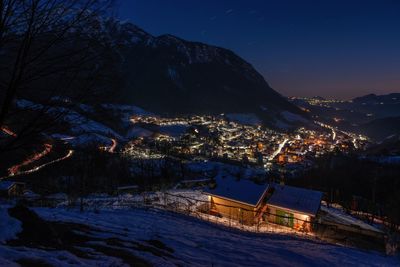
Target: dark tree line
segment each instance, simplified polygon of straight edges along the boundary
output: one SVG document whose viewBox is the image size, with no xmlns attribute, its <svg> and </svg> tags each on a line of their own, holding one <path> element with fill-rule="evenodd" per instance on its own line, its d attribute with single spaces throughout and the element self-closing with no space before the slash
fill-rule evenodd
<svg viewBox="0 0 400 267">
<path fill-rule="evenodd" d="M 117 188 L 121 186 L 132 185 L 137 185 L 140 191 L 151 191 L 169 188 L 177 183 L 187 171 L 182 162 L 175 159 L 167 158 L 160 160 L 152 160 L 138 159 L 134 160 L 124 157 L 119 154 L 99 150 L 97 146 L 94 144 L 85 148 L 75 150 L 74 156 L 62 162 L 55 164 L 40 171 L 29 175 L 29 179 L 24 180 L 33 191 L 42 195 L 47 195 L 60 192 L 63 192 L 73 198 L 84 196 L 95 193 L 106 193 L 112 195 L 117 193 Z"/>
<path fill-rule="evenodd" d="M 317 160 L 317 167 L 307 172 L 300 177 L 296 179 L 289 180 L 288 183 L 295 185 L 317 189 L 325 192 L 325 197 L 328 202 L 340 203 L 347 209 L 357 210 L 367 212 L 382 217 L 387 217 L 389 223 L 400 225 L 400 179 L 400 165 L 384 165 L 380 163 L 361 159 L 355 155 L 345 155 L 338 153 L 325 156 Z"/>
</svg>

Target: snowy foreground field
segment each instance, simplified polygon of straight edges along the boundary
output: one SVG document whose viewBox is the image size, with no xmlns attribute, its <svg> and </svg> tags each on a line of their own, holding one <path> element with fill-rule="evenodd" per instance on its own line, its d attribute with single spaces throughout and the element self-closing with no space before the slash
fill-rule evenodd
<svg viewBox="0 0 400 267">
<path fill-rule="evenodd" d="M 34 211 L 47 221 L 57 222 L 74 227 L 71 233 L 79 237 L 71 247 L 64 249 L 50 249 L 37 246 L 27 248 L 28 244 L 16 245 L 18 242 L 6 244 L 6 240 L 19 239 L 18 233 L 25 227 L 21 222 L 9 216 L 5 206 L 0 209 L 1 220 L 0 241 L 0 266 L 18 266 L 15 262 L 29 263 L 24 266 L 31 266 L 32 262 L 46 263 L 50 266 L 125 266 L 134 265 L 136 258 L 138 262 L 137 266 L 245 266 L 400 266 L 399 258 L 387 257 L 375 252 L 362 251 L 284 235 L 260 235 L 242 232 L 218 226 L 193 218 L 154 209 L 104 210 L 97 212 L 88 211 L 82 213 L 77 210 L 68 210 L 61 208 L 38 208 Z M 67 239 L 73 239 L 70 233 Z"/>
</svg>

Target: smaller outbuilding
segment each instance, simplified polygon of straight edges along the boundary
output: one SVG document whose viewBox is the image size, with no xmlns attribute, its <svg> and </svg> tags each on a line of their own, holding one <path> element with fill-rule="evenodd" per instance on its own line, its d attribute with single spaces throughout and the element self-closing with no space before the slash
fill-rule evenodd
<svg viewBox="0 0 400 267">
<path fill-rule="evenodd" d="M 267 200 L 266 219 L 270 222 L 293 228 L 298 230 L 311 231 L 311 222 L 316 216 L 320 208 L 323 192 L 301 188 L 284 185 L 271 184 L 272 196 Z"/>
</svg>

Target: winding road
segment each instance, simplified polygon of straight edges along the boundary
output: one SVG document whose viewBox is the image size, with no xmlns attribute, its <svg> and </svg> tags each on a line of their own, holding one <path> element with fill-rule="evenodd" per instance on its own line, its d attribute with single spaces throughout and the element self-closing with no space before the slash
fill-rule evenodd
<svg viewBox="0 0 400 267">
<path fill-rule="evenodd" d="M 2 126 L 0 127 L 1 131 L 2 131 L 6 134 L 13 137 L 17 137 L 17 134 L 11 130 L 11 129 L 6 126 Z"/>
<path fill-rule="evenodd" d="M 45 143 L 42 151 L 34 154 L 30 156 L 21 163 L 15 165 L 9 168 L 8 169 L 8 176 L 0 177 L 0 180 L 9 178 L 15 176 L 25 174 L 29 174 L 38 171 L 43 168 L 54 163 L 64 160 L 72 156 L 74 152 L 73 150 L 69 150 L 67 154 L 59 158 L 23 171 L 20 169 L 25 166 L 29 165 L 43 158 L 47 155 L 52 152 L 53 145 L 49 143 Z M 0 126 L 0 130 L 6 134 L 12 137 L 17 137 L 16 133 L 6 126 Z M 109 150 L 111 152 L 113 152 L 117 144 L 113 138 L 113 143 Z"/>
<path fill-rule="evenodd" d="M 44 145 L 44 150 L 38 153 L 36 153 L 29 157 L 21 163 L 13 166 L 8 169 L 9 176 L 13 176 L 19 173 L 20 173 L 20 169 L 24 166 L 28 165 L 34 162 L 39 160 L 51 152 L 53 145 L 48 143 L 47 143 L 45 144 Z"/>
</svg>

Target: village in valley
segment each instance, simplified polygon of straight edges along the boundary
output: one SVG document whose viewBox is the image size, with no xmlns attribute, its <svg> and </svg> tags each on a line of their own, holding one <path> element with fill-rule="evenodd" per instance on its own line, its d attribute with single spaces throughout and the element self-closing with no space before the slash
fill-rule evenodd
<svg viewBox="0 0 400 267">
<path fill-rule="evenodd" d="M 344 132 L 322 123 L 315 123 L 314 129 L 300 128 L 291 133 L 278 132 L 267 128 L 254 121 L 247 123 L 225 115 L 215 116 L 196 116 L 172 118 L 143 114 L 125 115 L 121 117 L 130 125 L 124 141 L 115 137 L 110 139 L 109 145 L 100 145 L 97 149 L 118 157 L 127 159 L 132 165 L 131 172 L 146 179 L 138 183 L 126 182 L 115 185 L 112 195 L 93 194 L 77 199 L 61 193 L 42 196 L 26 187 L 25 178 L 28 173 L 37 171 L 37 166 L 29 170 L 22 164 L 10 169 L 10 179 L 0 182 L 0 188 L 4 196 L 21 197 L 33 205 L 51 205 L 62 206 L 81 203 L 81 207 L 85 209 L 111 208 L 150 207 L 181 213 L 221 225 L 258 233 L 277 233 L 321 239 L 330 242 L 367 248 L 383 250 L 386 236 L 379 226 L 379 221 L 372 220 L 373 225 L 363 222 L 357 212 L 347 210 L 337 204 L 329 203 L 326 192 L 287 185 L 286 183 L 314 167 L 318 158 L 332 152 L 349 153 L 368 144 L 368 139 L 364 136 Z M 161 175 L 166 162 L 170 162 L 168 168 L 179 177 L 168 185 L 150 184 L 151 177 Z M 71 153 L 81 144 L 75 143 L 76 137 L 60 136 L 64 145 Z M 44 155 L 39 155 L 26 165 L 30 166 Z M 54 138 L 60 138 L 56 133 Z"/>
<path fill-rule="evenodd" d="M 242 163 L 251 166 L 264 168 L 268 170 L 280 169 L 288 172 L 301 170 L 312 166 L 313 160 L 327 153 L 335 151 L 350 152 L 364 147 L 368 142 L 367 137 L 338 130 L 333 127 L 323 123 L 315 122 L 315 130 L 302 127 L 291 133 L 284 133 L 272 130 L 262 126 L 260 121 L 256 121 L 249 116 L 242 116 L 238 118 L 235 114 L 229 115 L 220 114 L 222 116 L 194 116 L 186 118 L 165 118 L 153 116 L 134 116 L 130 119 L 133 125 L 128 134 L 136 138 L 126 145 L 122 153 L 144 158 L 159 154 L 173 155 L 193 159 L 212 159 L 216 161 L 230 161 L 238 164 Z"/>
</svg>

